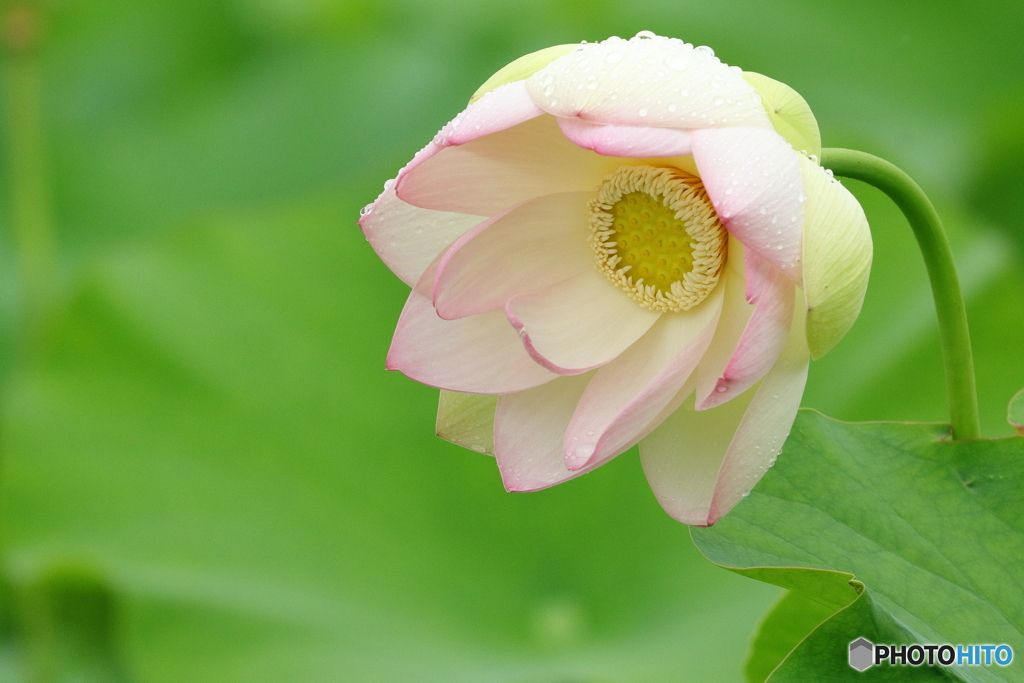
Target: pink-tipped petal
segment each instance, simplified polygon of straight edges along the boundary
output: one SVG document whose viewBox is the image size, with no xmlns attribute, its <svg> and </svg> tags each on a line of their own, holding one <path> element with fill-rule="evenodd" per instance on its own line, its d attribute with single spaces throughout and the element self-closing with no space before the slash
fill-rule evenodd
<svg viewBox="0 0 1024 683">
<path fill-rule="evenodd" d="M 620 453 L 635 443 L 652 427 L 652 423 L 674 398 L 693 372 L 712 339 L 721 311 L 724 286 L 721 282 L 700 306 L 690 311 L 664 314 L 648 333 L 612 363 L 598 371 L 581 400 L 565 435 L 564 452 L 567 467 L 574 470 L 598 464 Z"/>
<path fill-rule="evenodd" d="M 440 319 L 433 307 L 429 294 L 436 272 L 439 257 L 428 268 L 410 295 L 400 317 L 387 358 L 386 369 L 401 371 L 412 379 L 438 388 L 467 393 L 498 394 L 520 391 L 545 383 L 556 376 L 534 362 L 523 349 L 515 330 L 509 325 L 503 311 L 494 311 L 452 321 Z"/>
<path fill-rule="evenodd" d="M 662 315 L 644 309 L 592 267 L 565 281 L 536 292 L 519 295 L 510 299 L 505 309 L 508 319 L 519 332 L 523 346 L 534 360 L 556 373 L 567 375 L 583 373 L 612 361 L 642 336 Z"/>
<path fill-rule="evenodd" d="M 569 471 L 565 466 L 562 454 L 563 437 L 574 410 L 593 373 L 562 377 L 536 388 L 499 397 L 494 423 L 495 453 L 505 488 L 510 491 L 533 491 L 549 487 L 580 475 L 590 470 Z"/>
<path fill-rule="evenodd" d="M 641 461 L 650 484 L 660 504 L 675 519 L 691 525 L 706 526 L 713 524 L 745 496 L 773 463 L 792 427 L 806 380 L 809 357 L 804 336 L 803 299 L 797 295 L 794 310 L 794 321 L 783 354 L 760 384 L 726 403 L 706 411 L 694 411 L 692 402 L 687 402 L 640 442 Z"/>
<path fill-rule="evenodd" d="M 683 523 L 696 526 L 706 526 L 718 475 L 724 455 L 755 392 L 751 391 L 721 406 L 702 412 L 694 411 L 693 396 L 641 441 L 639 446 L 641 462 L 646 476 L 659 503 L 671 517 Z"/>
<path fill-rule="evenodd" d="M 546 195 L 529 201 L 465 233 L 446 253 L 440 263 L 434 287 L 434 304 L 440 317 L 454 319 L 501 308 L 515 295 L 543 289 L 594 267 L 594 252 L 587 242 L 588 226 L 588 202 L 594 193 L 575 192 Z"/>
<path fill-rule="evenodd" d="M 733 437 L 722 464 L 708 516 L 707 525 L 715 523 L 744 498 L 776 460 L 789 434 L 798 411 L 806 383 L 810 357 L 806 339 L 806 304 L 800 294 L 794 307 L 793 324 L 783 352 L 759 386 Z"/>
<path fill-rule="evenodd" d="M 365 236 L 375 251 L 392 271 L 409 286 L 415 285 L 427 267 L 439 253 L 465 232 L 485 219 L 481 216 L 436 211 L 418 208 L 407 203 L 398 198 L 393 187 L 388 187 L 360 219 L 359 224 Z"/>
<path fill-rule="evenodd" d="M 503 85 L 483 95 L 464 110 L 439 133 L 440 140 L 434 141 L 443 145 L 461 145 L 486 135 L 501 131 L 542 115 L 544 111 L 535 104 L 528 93 L 525 81 L 518 81 Z"/>
<path fill-rule="evenodd" d="M 444 147 L 398 177 L 397 193 L 402 200 L 419 207 L 443 211 L 490 216 L 521 202 L 552 193 L 583 191 L 594 191 L 603 177 L 615 169 L 614 161 L 579 147 L 565 138 L 552 116 L 542 116 L 457 146 Z"/>
<path fill-rule="evenodd" d="M 691 154 L 690 132 L 682 129 L 598 124 L 592 123 L 579 118 L 559 118 L 558 122 L 565 136 L 579 146 L 605 156 L 638 158 L 687 156 Z"/>
<path fill-rule="evenodd" d="M 720 62 L 708 48 L 696 48 L 679 40 L 661 37 L 641 38 L 626 41 L 615 39 L 586 45 L 556 60 L 530 77 L 527 82 L 530 94 L 541 108 L 559 117 L 578 117 L 596 122 L 620 125 L 693 129 L 717 126 L 759 126 L 770 129 L 771 123 L 754 88 L 744 80 L 742 73 Z"/>
<path fill-rule="evenodd" d="M 772 368 L 783 349 L 791 326 L 795 286 L 776 269 L 772 267 L 756 296 L 756 306 L 752 307 L 745 299 L 743 282 L 737 282 L 732 289 L 739 296 L 731 296 L 728 289 L 719 328 L 708 352 L 699 365 L 696 395 L 696 410 L 706 410 L 730 401 L 750 388 Z"/>
<path fill-rule="evenodd" d="M 798 155 L 782 137 L 772 130 L 757 128 L 700 129 L 692 133 L 693 154 L 703 183 L 714 206 L 725 227 L 740 240 L 748 251 L 754 251 L 796 283 L 800 283 L 802 276 L 802 257 L 803 203 L 806 198 Z"/>
<path fill-rule="evenodd" d="M 520 82 L 508 84 L 489 93 L 485 103 L 484 97 L 472 103 L 439 131 L 430 143 L 420 150 L 408 164 L 400 170 L 397 179 L 400 184 L 409 173 L 441 151 L 453 145 L 461 145 L 483 136 L 503 131 L 540 116 L 544 113 L 533 103 L 525 89 L 525 85 Z"/>
</svg>

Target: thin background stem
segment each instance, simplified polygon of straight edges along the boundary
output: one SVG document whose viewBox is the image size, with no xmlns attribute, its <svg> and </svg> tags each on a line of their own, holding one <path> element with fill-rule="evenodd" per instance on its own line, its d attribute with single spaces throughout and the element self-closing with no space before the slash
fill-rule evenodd
<svg viewBox="0 0 1024 683">
<path fill-rule="evenodd" d="M 41 76 L 37 50 L 41 25 L 41 13 L 36 3 L 27 1 L 9 1 L 2 4 L 2 35 L 3 63 L 2 78 L 6 156 L 9 177 L 7 217 L 11 222 L 20 264 L 23 293 L 26 339 L 30 343 L 35 338 L 52 298 L 55 272 L 53 250 L 53 236 L 49 189 L 42 119 L 41 90 Z"/>
<path fill-rule="evenodd" d="M 837 148 L 827 148 L 822 151 L 822 165 L 831 169 L 837 175 L 863 181 L 876 187 L 889 196 L 905 215 L 915 235 L 926 265 L 937 313 L 946 380 L 947 400 L 954 440 L 971 439 L 980 437 L 978 405 L 973 358 L 965 307 L 958 276 L 947 236 L 937 212 L 921 188 L 903 171 L 888 161 L 860 151 Z"/>
</svg>

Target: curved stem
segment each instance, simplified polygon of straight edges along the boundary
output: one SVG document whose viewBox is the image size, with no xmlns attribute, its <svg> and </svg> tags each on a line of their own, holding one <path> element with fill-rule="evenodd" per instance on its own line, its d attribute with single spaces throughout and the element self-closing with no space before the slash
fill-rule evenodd
<svg viewBox="0 0 1024 683">
<path fill-rule="evenodd" d="M 921 188 L 903 171 L 889 162 L 867 153 L 847 149 L 827 148 L 822 151 L 822 165 L 830 169 L 837 175 L 863 181 L 880 189 L 892 199 L 904 214 L 913 230 L 925 261 L 937 312 L 947 389 L 947 400 L 954 439 L 960 440 L 980 437 L 979 417 L 974 367 L 964 301 L 949 242 L 937 212 Z"/>
</svg>

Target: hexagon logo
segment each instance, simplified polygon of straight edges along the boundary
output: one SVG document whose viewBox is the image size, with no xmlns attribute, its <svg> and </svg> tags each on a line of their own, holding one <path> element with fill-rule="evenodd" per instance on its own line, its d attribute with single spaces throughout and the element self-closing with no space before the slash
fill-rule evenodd
<svg viewBox="0 0 1024 683">
<path fill-rule="evenodd" d="M 850 643 L 849 648 L 849 665 L 858 671 L 862 672 L 869 668 L 873 665 L 873 656 L 874 644 L 862 637 Z"/>
</svg>

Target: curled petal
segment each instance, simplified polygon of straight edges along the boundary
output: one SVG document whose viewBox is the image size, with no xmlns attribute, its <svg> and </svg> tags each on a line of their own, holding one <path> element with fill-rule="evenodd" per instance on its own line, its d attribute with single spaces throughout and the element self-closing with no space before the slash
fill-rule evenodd
<svg viewBox="0 0 1024 683">
<path fill-rule="evenodd" d="M 750 72 L 743 72 L 744 79 L 753 86 L 761 97 L 762 102 L 775 130 L 789 142 L 795 150 L 802 150 L 809 154 L 821 156 L 821 139 L 817 122 L 809 106 L 802 96 L 789 86 L 761 74 Z"/>
<path fill-rule="evenodd" d="M 438 258 L 426 271 L 411 293 L 401 314 L 387 358 L 386 369 L 401 371 L 412 379 L 437 388 L 469 393 L 498 394 L 520 391 L 545 383 L 556 376 L 534 362 L 524 350 L 515 331 L 508 323 L 503 311 L 494 311 L 456 320 L 443 320 L 436 313 L 429 295 L 436 273 Z"/>
<path fill-rule="evenodd" d="M 803 298 L 798 295 L 794 306 L 793 323 L 784 351 L 760 384 L 729 402 L 712 409 L 699 412 L 684 406 L 669 417 L 640 443 L 641 462 L 652 489 L 663 508 L 678 521 L 697 526 L 709 526 L 722 517 L 748 493 L 773 463 L 781 449 L 794 421 L 806 381 L 809 356 L 805 339 Z"/>
<path fill-rule="evenodd" d="M 591 123 L 579 118 L 559 118 L 558 122 L 565 136 L 579 146 L 605 156 L 638 158 L 687 156 L 691 154 L 690 132 L 682 129 L 616 125 Z"/>
<path fill-rule="evenodd" d="M 487 395 L 463 393 L 441 390 L 440 392 L 436 422 L 436 435 L 457 445 L 485 454 L 494 455 L 494 427 L 495 413 L 498 397 L 494 395 Z"/>
<path fill-rule="evenodd" d="M 563 377 L 536 388 L 499 397 L 494 423 L 495 453 L 505 488 L 510 491 L 531 491 L 546 488 L 583 474 L 590 469 L 571 471 L 566 468 L 562 454 L 563 437 L 574 410 L 593 373 Z"/>
<path fill-rule="evenodd" d="M 721 312 L 724 287 L 720 284 L 701 305 L 690 311 L 663 315 L 652 329 L 612 363 L 599 370 L 581 399 L 565 436 L 564 451 L 566 466 L 575 470 L 604 462 L 637 442 L 674 398 L 689 378 L 709 345 Z"/>
<path fill-rule="evenodd" d="M 415 285 L 427 267 L 446 247 L 472 227 L 486 219 L 482 216 L 436 211 L 415 207 L 399 199 L 393 187 L 384 191 L 359 221 L 361 229 L 375 251 L 392 271 L 404 282 L 410 286 Z"/>
<path fill-rule="evenodd" d="M 583 149 L 567 140 L 552 117 L 542 116 L 460 145 L 440 148 L 398 178 L 397 193 L 402 200 L 419 207 L 443 211 L 491 216 L 527 200 L 553 193 L 594 190 L 604 176 L 614 170 L 614 161 Z"/>
<path fill-rule="evenodd" d="M 771 129 L 771 124 L 755 91 L 738 72 L 719 61 L 708 48 L 695 48 L 676 39 L 653 37 L 625 41 L 612 39 L 599 43 L 586 45 L 556 60 L 530 77 L 527 84 L 534 101 L 546 111 L 560 117 L 577 117 L 598 123 L 692 129 L 720 126 L 757 126 Z"/>
<path fill-rule="evenodd" d="M 745 251 L 742 268 L 738 270 L 744 274 L 746 281 L 746 298 L 749 303 L 756 304 L 759 300 L 762 294 L 770 285 L 773 273 L 778 271 L 769 262 L 761 257 L 755 251 Z M 730 250 L 733 249 L 733 240 L 730 240 Z"/>
<path fill-rule="evenodd" d="M 588 202 L 594 193 L 575 192 L 546 195 L 526 202 L 467 232 L 447 250 L 439 265 L 434 287 L 434 304 L 441 318 L 453 319 L 501 308 L 515 295 L 546 288 L 594 267 L 594 253 L 587 243 Z"/>
<path fill-rule="evenodd" d="M 726 228 L 743 243 L 744 247 L 755 252 L 796 283 L 801 283 L 801 238 L 804 222 L 803 202 L 806 198 L 799 161 L 800 157 L 783 138 L 772 130 L 749 128 L 695 130 L 692 135 L 693 151 L 701 179 L 718 214 Z"/>
<path fill-rule="evenodd" d="M 815 360 L 826 354 L 850 329 L 860 312 L 868 283 L 872 258 L 872 241 L 867 221 L 861 206 L 848 190 L 811 160 L 801 158 L 801 167 L 808 197 L 805 214 L 803 257 L 804 263 L 804 287 L 807 299 L 807 337 L 811 355 Z"/>
<path fill-rule="evenodd" d="M 721 319 L 708 352 L 699 364 L 695 406 L 698 411 L 715 407 L 733 399 L 751 387 L 770 370 L 783 350 L 791 326 L 795 286 L 776 269 L 768 265 L 766 276 L 755 295 L 756 304 L 752 307 L 746 300 L 742 282 L 726 290 L 726 298 Z M 760 257 L 750 253 L 747 261 L 759 261 Z M 730 272 L 727 276 L 731 278 L 738 277 Z"/>
<path fill-rule="evenodd" d="M 595 269 L 591 268 L 546 289 L 512 298 L 505 307 L 508 319 L 519 332 L 523 345 L 536 362 L 559 374 L 579 374 L 608 363 L 628 348 L 658 320 L 661 314 L 641 308 Z"/>
</svg>

